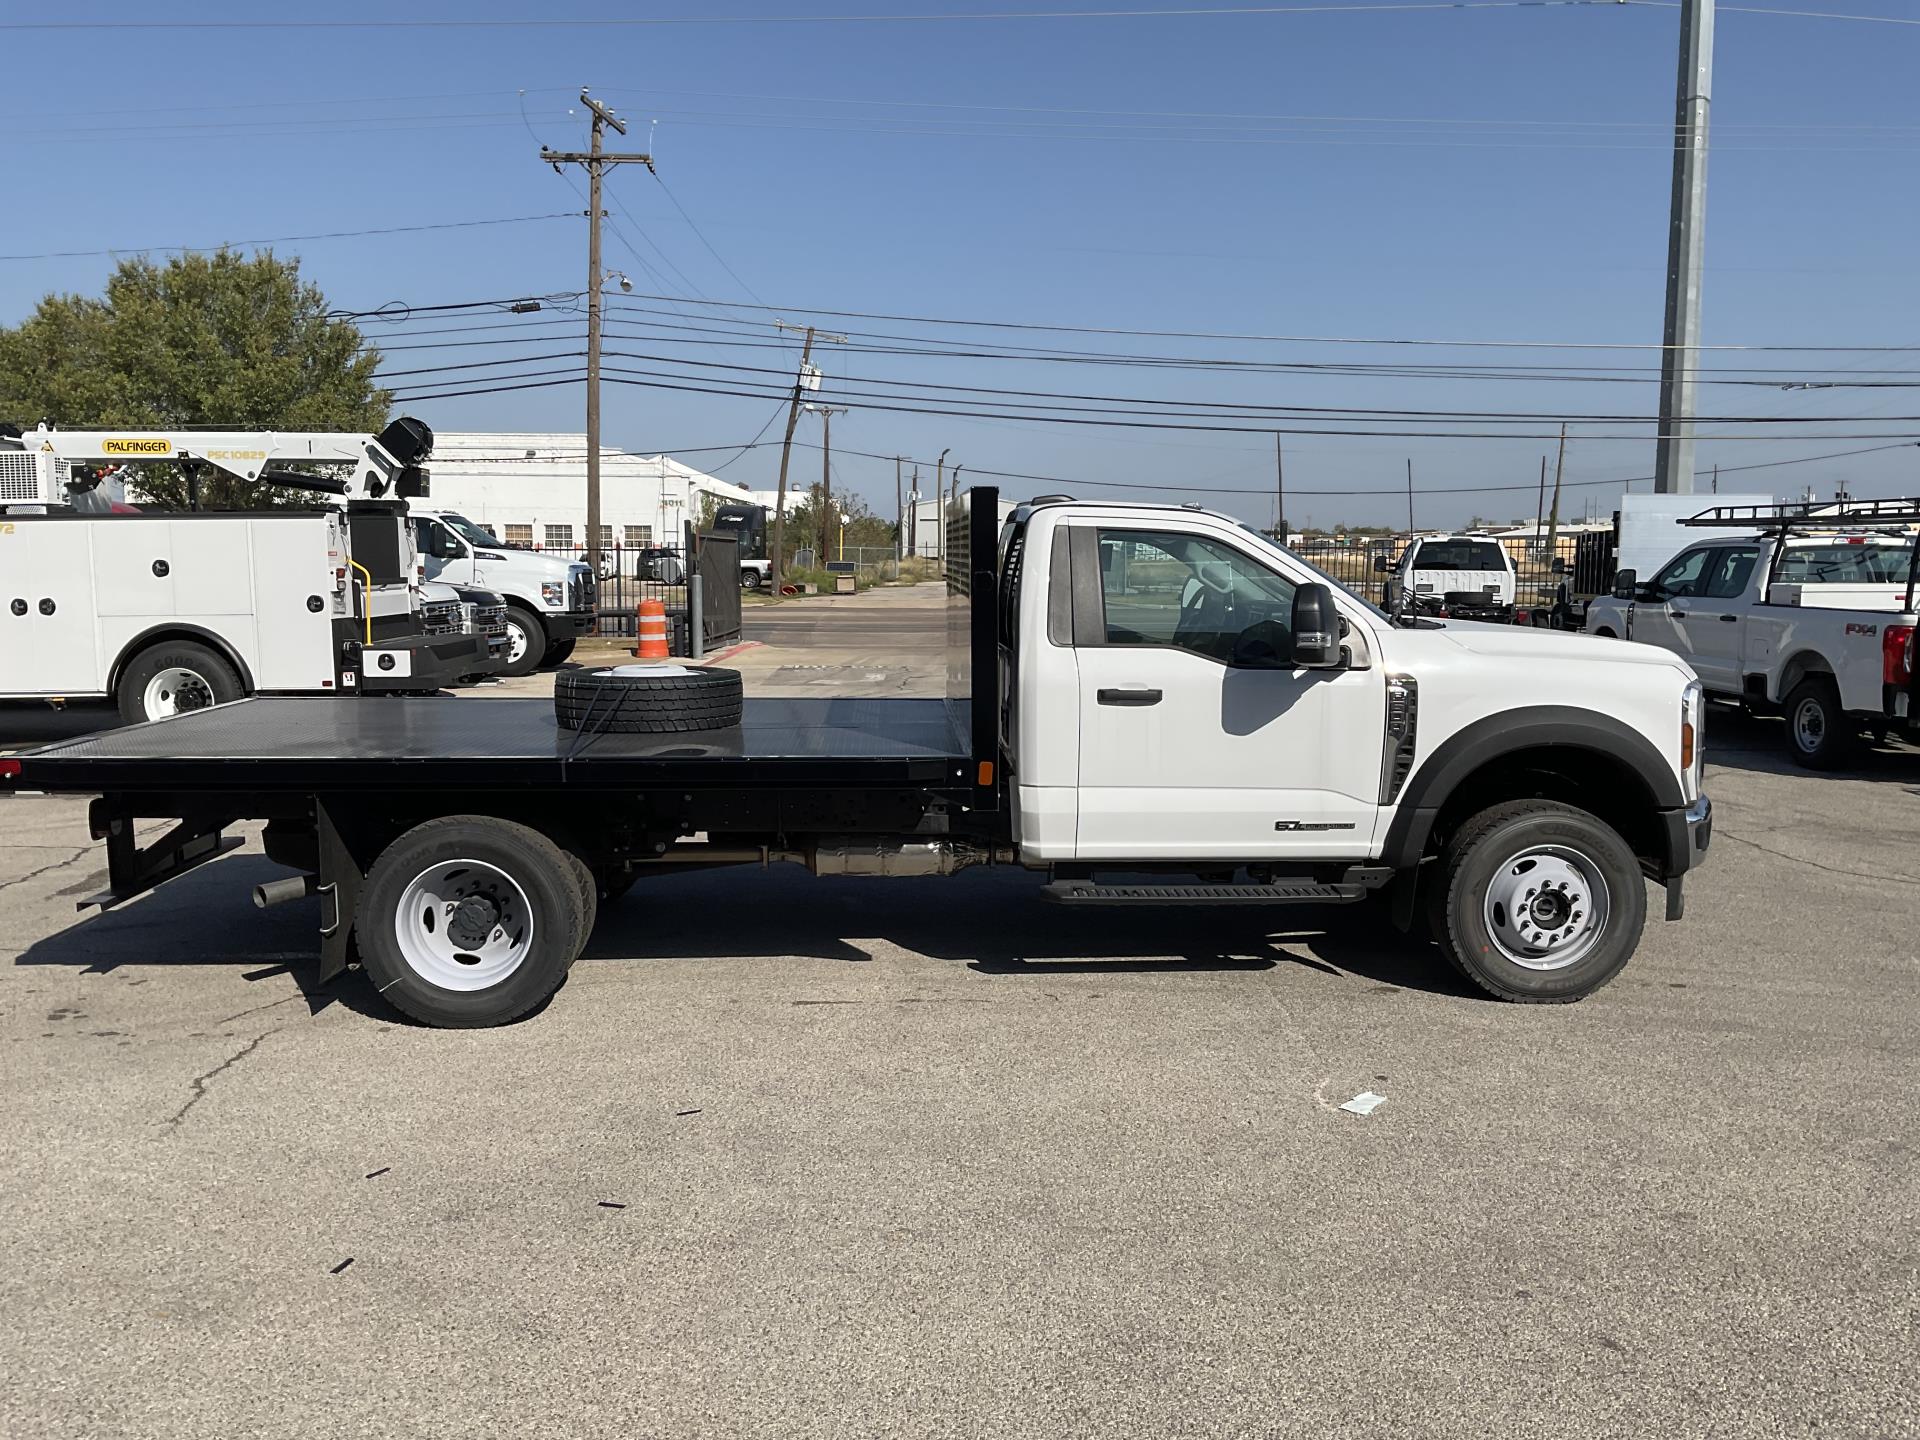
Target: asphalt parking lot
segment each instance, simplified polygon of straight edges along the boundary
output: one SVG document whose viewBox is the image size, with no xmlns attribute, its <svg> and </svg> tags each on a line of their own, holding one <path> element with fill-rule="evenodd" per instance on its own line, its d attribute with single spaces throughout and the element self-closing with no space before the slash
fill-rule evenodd
<svg viewBox="0 0 1920 1440">
<path fill-rule="evenodd" d="M 950 881 L 817 881 L 790 869 L 653 878 L 610 911 L 561 993 L 532 1019 L 498 1032 L 432 1032 L 402 1024 L 359 977 L 312 987 L 313 903 L 255 912 L 247 888 L 276 870 L 250 848 L 103 917 L 73 911 L 105 878 L 77 799 L 0 799 L 0 1171 L 6 1196 L 0 1405 L 9 1435 L 1317 1436 L 1920 1434 L 1918 1004 L 1920 752 L 1884 748 L 1841 778 L 1795 772 L 1778 758 L 1777 724 L 1715 714 L 1708 730 L 1717 837 L 1681 925 L 1651 924 L 1637 959 L 1609 989 L 1573 1008 L 1508 1007 L 1477 999 L 1370 911 L 1059 911 L 1022 872 L 976 871 Z M 1389 1098 L 1365 1119 L 1337 1107 L 1367 1089 Z"/>
</svg>

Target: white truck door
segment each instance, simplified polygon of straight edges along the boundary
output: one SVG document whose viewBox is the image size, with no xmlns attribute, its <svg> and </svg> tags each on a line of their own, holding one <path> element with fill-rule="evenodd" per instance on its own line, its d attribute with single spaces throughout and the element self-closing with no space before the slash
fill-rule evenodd
<svg viewBox="0 0 1920 1440">
<path fill-rule="evenodd" d="M 1681 553 L 1650 580 L 1643 581 L 1632 608 L 1629 640 L 1667 648 L 1692 662 L 1693 608 L 1700 603 L 1700 591 L 1713 547 L 1701 544 Z M 1702 620 L 1711 623 L 1710 615 L 1702 611 Z"/>
<path fill-rule="evenodd" d="M 1689 658 L 1707 689 L 1725 694 L 1738 694 L 1742 691 L 1743 650 L 1753 590 L 1762 579 L 1760 562 L 1763 549 L 1758 542 L 1719 546 L 1710 557 L 1702 581 L 1700 596 L 1685 603 Z"/>
<path fill-rule="evenodd" d="M 475 560 L 470 546 L 448 526 L 433 517 L 416 517 L 414 522 L 416 547 L 428 579 L 453 584 L 469 585 L 475 583 Z"/>
<path fill-rule="evenodd" d="M 0 694 L 59 697 L 105 693 L 106 686 L 97 637 L 91 535 L 99 526 L 89 520 L 0 518 L 0 612 Z"/>
<path fill-rule="evenodd" d="M 1075 615 L 1080 740 L 1077 859 L 1281 858 L 1293 855 L 1364 858 L 1369 849 L 1376 810 L 1384 725 L 1384 678 L 1378 668 L 1342 671 L 1233 668 L 1227 663 L 1242 632 L 1254 629 L 1288 653 L 1294 581 L 1220 537 L 1177 528 L 1086 524 L 1073 525 L 1075 592 L 1091 596 L 1078 582 L 1083 566 L 1098 570 L 1099 616 Z"/>
</svg>

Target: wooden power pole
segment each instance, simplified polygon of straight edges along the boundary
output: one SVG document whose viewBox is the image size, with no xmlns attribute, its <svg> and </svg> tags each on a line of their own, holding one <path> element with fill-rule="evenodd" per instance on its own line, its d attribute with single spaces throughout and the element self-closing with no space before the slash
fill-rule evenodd
<svg viewBox="0 0 1920 1440">
<path fill-rule="evenodd" d="M 606 126 L 625 136 L 627 125 L 582 88 L 581 100 L 591 113 L 590 149 L 585 152 L 554 152 L 543 145 L 540 156 L 560 174 L 563 165 L 580 164 L 587 170 L 589 181 L 589 281 L 587 289 L 588 331 L 586 414 L 587 486 L 587 557 L 596 577 L 601 573 L 601 457 L 600 422 L 601 289 L 604 282 L 601 237 L 603 175 L 608 168 L 623 163 L 641 163 L 654 170 L 650 153 L 607 153 L 602 146 Z"/>
<path fill-rule="evenodd" d="M 811 352 L 816 338 L 846 344 L 846 336 L 816 334 L 815 326 L 798 327 L 776 319 L 774 323 L 777 330 L 804 329 L 805 339 L 791 395 L 789 413 L 782 447 L 777 492 L 773 547 L 770 559 L 770 588 L 776 599 L 781 593 L 786 558 L 785 541 L 785 518 L 788 474 L 791 448 L 804 392 L 818 386 L 818 374 L 810 365 Z"/>
<path fill-rule="evenodd" d="M 831 416 L 836 413 L 846 413 L 846 408 L 823 405 L 809 405 L 809 409 L 819 412 L 823 419 L 822 469 L 820 536 L 820 563 L 823 567 L 833 558 L 832 535 L 837 526 L 833 514 L 831 486 Z"/>
<path fill-rule="evenodd" d="M 1555 469 L 1554 487 L 1547 539 L 1547 556 L 1550 565 L 1556 552 L 1566 441 L 1566 423 L 1562 423 Z"/>
<path fill-rule="evenodd" d="M 902 471 L 903 457 L 896 455 L 896 560 L 902 558 L 905 531 L 904 524 L 904 508 L 902 490 Z"/>
<path fill-rule="evenodd" d="M 1287 538 L 1287 529 L 1284 511 L 1284 470 L 1281 435 L 1275 433 L 1276 453 L 1276 511 L 1275 536 L 1278 543 L 1285 545 Z"/>
<path fill-rule="evenodd" d="M 1415 530 L 1414 513 L 1414 497 L 1413 476 L 1411 460 L 1409 456 L 1406 462 L 1408 512 L 1408 532 L 1410 540 Z"/>
</svg>

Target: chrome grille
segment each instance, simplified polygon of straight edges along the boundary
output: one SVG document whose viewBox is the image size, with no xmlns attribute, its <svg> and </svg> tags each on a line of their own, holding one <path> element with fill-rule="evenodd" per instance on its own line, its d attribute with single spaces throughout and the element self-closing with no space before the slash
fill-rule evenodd
<svg viewBox="0 0 1920 1440">
<path fill-rule="evenodd" d="M 504 638 L 507 634 L 507 607 L 503 604 L 496 606 L 474 606 L 474 621 L 480 632 L 492 638 Z"/>
<path fill-rule="evenodd" d="M 437 601 L 424 604 L 421 610 L 421 623 L 422 633 L 431 636 L 460 634 L 464 632 L 462 603 L 455 601 Z"/>
</svg>

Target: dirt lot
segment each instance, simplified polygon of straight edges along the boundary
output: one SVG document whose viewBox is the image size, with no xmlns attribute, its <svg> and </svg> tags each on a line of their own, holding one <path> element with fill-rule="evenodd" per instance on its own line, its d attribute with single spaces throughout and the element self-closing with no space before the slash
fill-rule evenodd
<svg viewBox="0 0 1920 1440">
<path fill-rule="evenodd" d="M 1575 1008 L 1504 1007 L 1464 994 L 1431 955 L 1367 913 L 1257 910 L 1067 913 L 1040 903 L 1032 876 L 985 870 L 951 881 L 815 881 L 801 873 L 724 872 L 649 880 L 609 914 L 560 995 L 534 1018 L 501 1032 L 431 1032 L 400 1024 L 359 977 L 311 989 L 312 904 L 255 912 L 246 889 L 273 869 L 247 850 L 102 918 L 72 908 L 105 879 L 74 799 L 0 800 L 0 1182 L 6 1196 L 0 1413 L 11 1436 L 882 1435 L 1894 1435 L 1920 1433 L 1917 975 L 1920 754 L 1882 750 L 1851 776 L 1814 778 L 1778 763 L 1776 726 L 1715 715 L 1710 731 L 1717 837 L 1681 925 L 1652 924 L 1638 958 L 1612 987 Z M 1366 1119 L 1336 1108 L 1363 1089 L 1389 1097 Z"/>
</svg>

